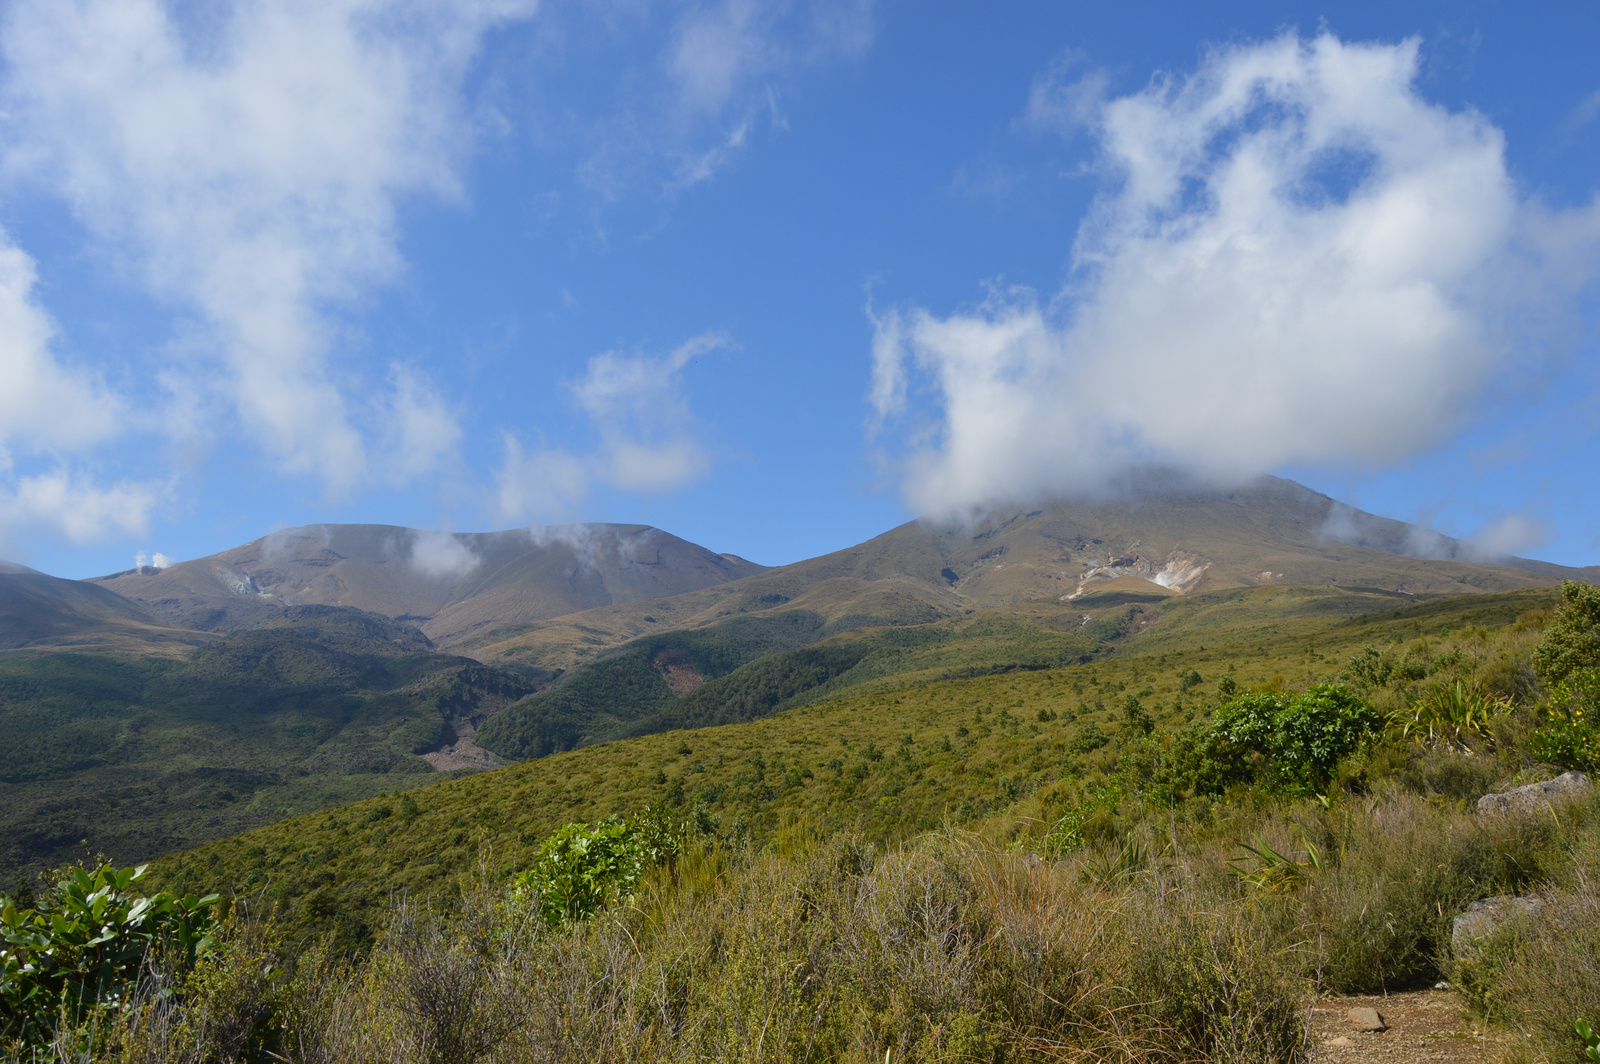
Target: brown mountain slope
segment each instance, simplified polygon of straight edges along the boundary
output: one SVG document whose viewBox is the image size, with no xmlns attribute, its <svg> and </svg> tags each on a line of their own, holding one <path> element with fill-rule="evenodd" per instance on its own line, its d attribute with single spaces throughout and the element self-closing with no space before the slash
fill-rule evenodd
<svg viewBox="0 0 1600 1064">
<path fill-rule="evenodd" d="M 502 629 L 601 606 L 676 595 L 761 572 L 764 567 L 730 555 L 720 555 L 649 526 L 607 524 L 470 534 L 433 533 L 386 525 L 326 525 L 284 530 L 228 551 L 161 569 L 146 567 L 95 579 L 90 583 L 122 595 L 174 623 L 206 630 L 235 629 L 276 613 L 288 604 L 350 606 L 418 624 L 438 646 L 451 646 L 482 630 Z"/>
<path fill-rule="evenodd" d="M 851 548 L 668 599 L 603 607 L 502 632 L 486 630 L 460 647 L 487 662 L 566 668 L 612 646 L 654 631 L 704 625 L 737 614 L 813 609 L 836 631 L 867 624 L 921 623 L 966 610 L 1040 599 L 1073 601 L 1113 586 L 1122 594 L 1142 588 L 1154 596 L 1267 584 L 1365 587 L 1425 596 L 1485 592 L 1552 584 L 1565 577 L 1595 580 L 1600 569 L 1574 569 L 1516 558 L 1491 565 L 1471 560 L 1467 545 L 1410 525 L 1355 510 L 1291 481 L 1268 477 L 1242 488 L 1218 491 L 1151 478 L 1115 500 L 1059 502 L 957 528 L 913 521 Z M 1427 550 L 1427 559 L 1406 555 L 1407 549 Z"/>
<path fill-rule="evenodd" d="M 133 602 L 93 584 L 54 577 L 14 563 L 0 562 L 0 650 L 33 649 L 61 649 L 126 651 L 178 655 L 211 638 L 200 633 L 173 628 Z"/>
</svg>

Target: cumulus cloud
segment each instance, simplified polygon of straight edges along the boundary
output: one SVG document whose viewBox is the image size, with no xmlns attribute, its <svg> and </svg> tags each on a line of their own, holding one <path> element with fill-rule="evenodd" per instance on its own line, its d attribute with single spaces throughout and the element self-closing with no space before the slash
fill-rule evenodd
<svg viewBox="0 0 1600 1064">
<path fill-rule="evenodd" d="M 571 521 L 597 482 L 623 491 L 656 493 L 674 491 L 702 477 L 710 464 L 709 454 L 692 433 L 693 417 L 682 389 L 681 374 L 692 358 L 733 344 L 725 334 L 708 331 L 685 342 L 664 357 L 605 352 L 590 358 L 585 375 L 568 385 L 575 404 L 591 419 L 601 441 L 597 451 L 581 455 L 559 448 L 525 449 L 513 435 L 505 436 L 502 466 L 496 477 L 498 510 L 502 520 L 550 522 Z"/>
<path fill-rule="evenodd" d="M 140 535 L 148 534 L 150 513 L 160 499 L 160 487 L 125 481 L 107 486 L 98 485 L 79 475 L 63 471 L 20 477 L 0 491 L 0 532 L 30 527 L 47 529 L 78 545 L 115 534 Z"/>
<path fill-rule="evenodd" d="M 114 436 L 120 430 L 124 413 L 122 402 L 88 371 L 64 364 L 51 349 L 55 326 L 36 298 L 37 271 L 33 260 L 0 230 L 0 448 L 83 450 Z"/>
<path fill-rule="evenodd" d="M 8 73 L 3 96 L 9 119 L 5 164 L 63 197 L 87 229 L 158 295 L 194 312 L 210 333 L 208 348 L 222 388 L 243 425 L 289 471 L 319 475 L 337 492 L 353 486 L 368 472 L 368 442 L 332 361 L 336 344 L 328 310 L 397 274 L 396 203 L 410 195 L 455 196 L 456 169 L 471 132 L 459 106 L 460 84 L 485 31 L 532 6 L 518 0 L 431 2 L 427 0 L 291 0 L 285 4 L 240 0 L 184 24 L 159 0 L 24 0 L 9 7 L 0 36 Z M 417 413 L 402 403 L 395 413 L 403 418 Z"/>
<path fill-rule="evenodd" d="M 928 515 L 952 515 L 995 502 L 1099 489 L 1133 464 L 1157 463 L 1217 479 L 1245 478 L 1291 463 L 1381 464 L 1400 460 L 1443 438 L 1469 418 L 1485 387 L 1538 338 L 1529 333 L 1555 276 L 1594 252 L 1600 211 L 1556 217 L 1521 198 L 1505 168 L 1503 136 L 1483 115 L 1434 106 L 1416 92 L 1418 44 L 1347 44 L 1327 34 L 1308 41 L 1291 34 L 1267 42 L 1215 50 L 1187 77 L 1157 77 L 1144 91 L 1095 103 L 1089 89 L 1063 96 L 1059 71 L 1035 90 L 1029 112 L 1087 122 L 1099 145 L 1107 187 L 1076 236 L 1073 281 L 1052 299 L 1000 289 L 975 309 L 942 317 L 914 307 L 876 316 L 871 397 L 875 422 L 904 421 L 904 489 L 911 504 Z"/>
<path fill-rule="evenodd" d="M 479 565 L 481 560 L 466 542 L 454 534 L 444 531 L 415 530 L 410 547 L 409 562 L 412 567 L 423 574 L 435 578 L 460 577 L 469 573 Z"/>
</svg>

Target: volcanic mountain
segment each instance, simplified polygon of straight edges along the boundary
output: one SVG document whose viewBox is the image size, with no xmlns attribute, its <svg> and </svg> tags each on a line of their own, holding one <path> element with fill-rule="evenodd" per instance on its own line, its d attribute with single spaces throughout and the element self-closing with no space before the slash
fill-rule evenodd
<svg viewBox="0 0 1600 1064">
<path fill-rule="evenodd" d="M 1118 494 L 1087 501 L 1056 501 L 959 525 L 914 520 L 854 547 L 661 600 L 604 606 L 499 634 L 485 628 L 462 649 L 485 661 L 563 667 L 647 633 L 712 624 L 731 616 L 805 610 L 822 616 L 829 632 L 862 626 L 924 623 L 971 610 L 1033 600 L 1068 602 L 1101 599 L 1107 594 L 1156 598 L 1259 585 L 1317 585 L 1375 589 L 1415 596 L 1467 594 L 1555 584 L 1564 578 L 1600 580 L 1600 567 L 1575 569 L 1522 558 L 1484 558 L 1467 543 L 1350 507 L 1292 481 L 1270 477 L 1223 491 L 1152 473 Z"/>
<path fill-rule="evenodd" d="M 731 555 L 721 555 L 646 525 L 587 524 L 475 534 L 438 533 L 385 525 L 322 525 L 282 530 L 229 551 L 159 569 L 146 566 L 94 579 L 89 584 L 110 591 L 175 624 L 203 630 L 234 630 L 279 613 L 287 606 L 316 605 L 353 607 L 417 625 L 439 646 L 450 646 L 481 632 L 498 631 L 596 607 L 672 596 L 760 573 L 765 567 Z"/>
</svg>

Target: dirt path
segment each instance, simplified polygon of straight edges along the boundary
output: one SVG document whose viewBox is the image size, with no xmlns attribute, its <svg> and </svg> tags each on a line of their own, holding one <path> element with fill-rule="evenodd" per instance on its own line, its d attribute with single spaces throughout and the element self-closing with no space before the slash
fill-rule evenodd
<svg viewBox="0 0 1600 1064">
<path fill-rule="evenodd" d="M 1451 991 L 1428 990 L 1383 996 L 1329 997 L 1318 1002 L 1312 1017 L 1313 1060 L 1318 1064 L 1363 1064 L 1370 1061 L 1397 1064 L 1491 1064 L 1497 1057 L 1495 1044 L 1484 1037 L 1481 1028 L 1463 1008 L 1459 996 Z M 1376 1009 L 1388 1027 L 1382 1032 L 1362 1032 L 1349 1018 L 1350 1010 L 1362 1007 Z"/>
</svg>

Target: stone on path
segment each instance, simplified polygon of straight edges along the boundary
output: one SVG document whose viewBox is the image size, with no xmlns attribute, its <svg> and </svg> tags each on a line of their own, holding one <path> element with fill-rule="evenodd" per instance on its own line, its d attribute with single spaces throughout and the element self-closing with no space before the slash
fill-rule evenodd
<svg viewBox="0 0 1600 1064">
<path fill-rule="evenodd" d="M 1580 795 L 1591 789 L 1592 783 L 1588 776 L 1579 772 L 1567 772 L 1553 779 L 1515 788 L 1507 792 L 1486 794 L 1478 800 L 1477 809 L 1479 815 L 1492 815 L 1520 811 L 1541 811 L 1555 801 Z"/>
<path fill-rule="evenodd" d="M 1351 1008 L 1347 1015 L 1350 1022 L 1356 1029 L 1371 1032 L 1378 1032 L 1386 1030 L 1387 1026 L 1379 1012 L 1375 1008 L 1365 1007 Z"/>
</svg>

